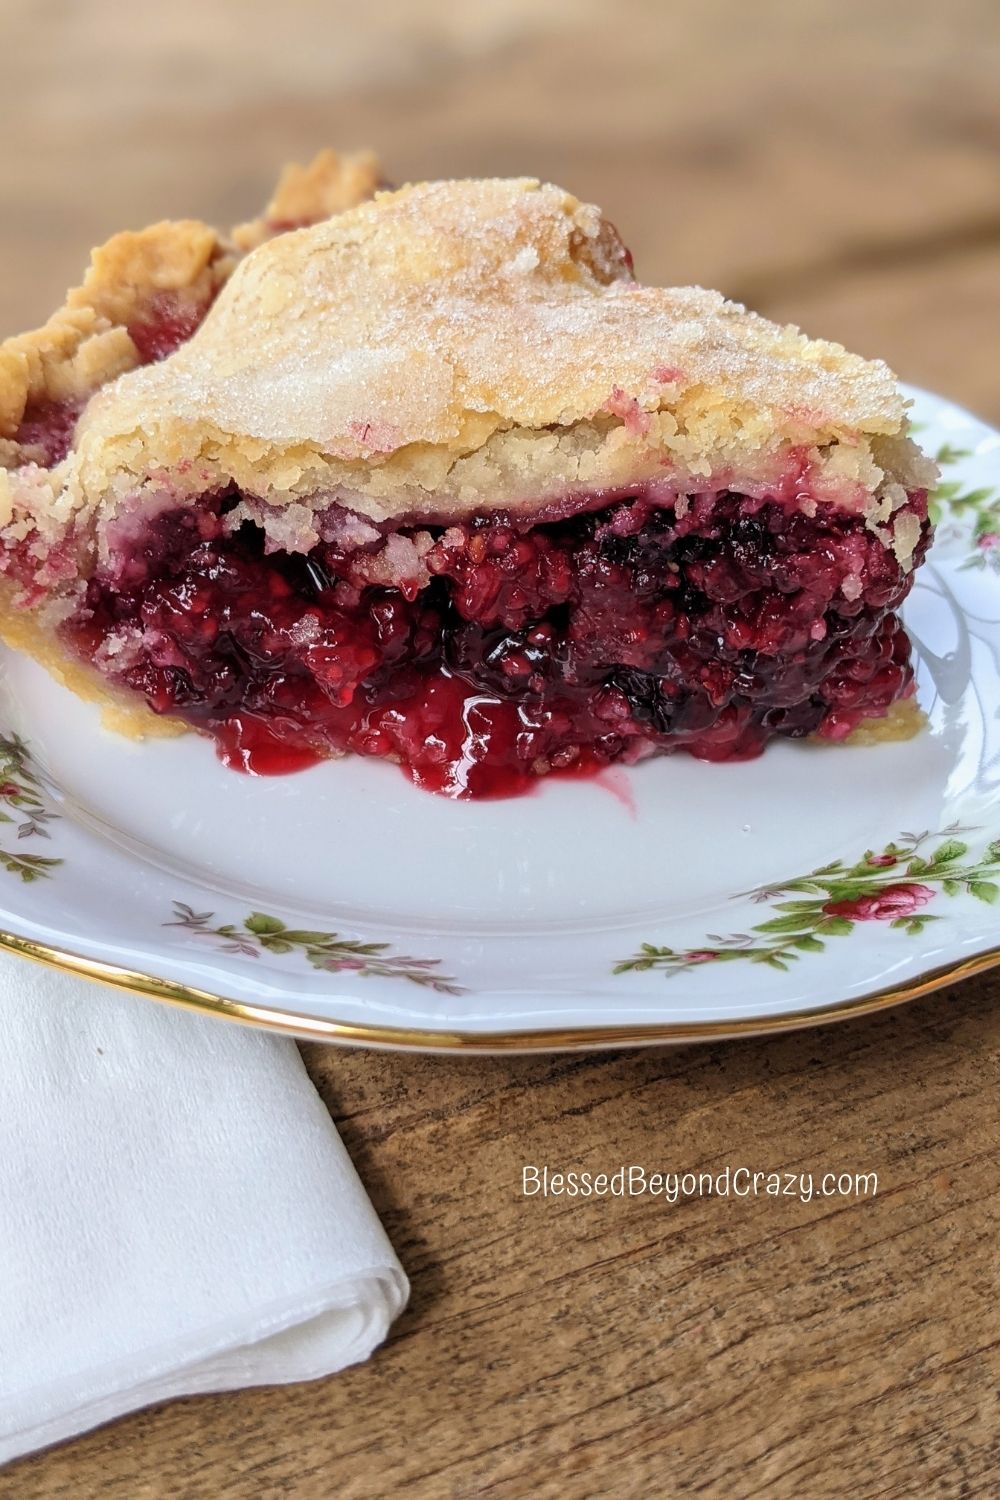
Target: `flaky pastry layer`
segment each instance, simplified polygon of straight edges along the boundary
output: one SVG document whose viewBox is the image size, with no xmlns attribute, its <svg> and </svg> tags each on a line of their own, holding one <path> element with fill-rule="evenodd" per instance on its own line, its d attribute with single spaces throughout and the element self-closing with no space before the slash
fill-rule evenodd
<svg viewBox="0 0 1000 1500">
<path fill-rule="evenodd" d="M 244 253 L 280 232 L 290 221 L 308 223 L 342 211 L 371 195 L 382 180 L 378 161 L 370 151 L 347 156 L 325 149 L 307 166 L 288 164 L 263 215 L 235 228 L 229 236 L 197 220 L 165 221 L 142 230 L 120 232 L 94 251 L 82 284 L 68 292 L 63 306 L 40 328 L 0 342 L 0 468 L 14 468 L 35 457 L 17 446 L 14 436 L 28 406 L 42 401 L 80 402 L 140 363 L 140 354 L 129 332 L 155 299 L 170 296 L 183 308 L 207 308 Z"/>
<path fill-rule="evenodd" d="M 907 566 L 920 532 L 905 495 L 932 482 L 934 469 L 907 436 L 905 407 L 888 367 L 774 324 L 700 288 L 660 289 L 638 285 L 618 235 L 596 208 L 532 179 L 424 183 L 377 196 L 314 226 L 260 241 L 264 231 L 369 191 L 378 179 L 373 158 L 325 158 L 285 178 L 264 220 L 238 231 L 237 241 L 258 246 L 245 257 L 203 225 L 166 225 L 115 240 L 97 254 L 89 278 L 45 332 L 0 347 L 7 394 L 0 418 L 9 433 L 28 400 L 88 394 L 100 367 L 115 376 L 86 401 L 69 457 L 50 471 L 29 463 L 0 472 L 0 520 L 12 537 L 37 535 L 38 550 L 72 537 L 78 577 L 95 570 L 126 531 L 139 537 L 145 518 L 211 491 L 238 489 L 244 497 L 233 523 L 249 515 L 286 551 L 306 551 L 318 543 L 319 514 L 341 506 L 386 527 L 416 519 L 444 522 L 497 509 L 524 513 L 643 487 L 668 503 L 698 491 L 728 488 L 783 497 L 806 508 L 824 500 L 858 513 Z M 136 285 L 213 302 L 194 336 L 161 363 L 134 369 L 126 323 Z"/>
</svg>

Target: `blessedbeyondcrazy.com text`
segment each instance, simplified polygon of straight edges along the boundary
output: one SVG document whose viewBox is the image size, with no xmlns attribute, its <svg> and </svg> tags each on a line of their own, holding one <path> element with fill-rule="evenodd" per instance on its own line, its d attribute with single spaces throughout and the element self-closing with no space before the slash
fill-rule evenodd
<svg viewBox="0 0 1000 1500">
<path fill-rule="evenodd" d="M 661 1197 L 671 1205 L 686 1197 L 760 1198 L 793 1198 L 806 1203 L 817 1197 L 874 1198 L 878 1191 L 878 1173 L 825 1170 L 819 1172 L 727 1166 L 719 1172 L 651 1170 L 641 1165 L 621 1165 L 604 1172 L 523 1165 L 521 1187 L 523 1196 L 547 1198 L 637 1197 L 643 1196 Z"/>
</svg>

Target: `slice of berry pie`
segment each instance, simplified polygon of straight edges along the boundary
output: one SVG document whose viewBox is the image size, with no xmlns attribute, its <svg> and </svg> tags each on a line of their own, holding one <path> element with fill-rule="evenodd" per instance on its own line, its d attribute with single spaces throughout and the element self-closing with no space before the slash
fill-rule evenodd
<svg viewBox="0 0 1000 1500">
<path fill-rule="evenodd" d="M 108 701 L 118 728 L 135 733 L 193 728 L 211 736 L 227 764 L 256 772 L 284 771 L 349 751 L 397 761 L 419 785 L 460 797 L 511 794 L 548 772 L 584 772 L 680 749 L 713 761 L 754 757 L 770 738 L 900 736 L 916 728 L 909 644 L 896 613 L 928 544 L 927 494 L 935 469 L 907 436 L 905 407 L 888 368 L 764 320 L 701 288 L 653 289 L 636 283 L 629 254 L 599 210 L 534 180 L 427 183 L 378 194 L 374 161 L 329 157 L 288 179 L 265 217 L 224 240 L 200 224 L 167 225 L 114 240 L 96 255 L 86 283 L 41 332 L 0 345 L 0 495 L 3 635 L 36 655 L 76 690 Z"/>
</svg>

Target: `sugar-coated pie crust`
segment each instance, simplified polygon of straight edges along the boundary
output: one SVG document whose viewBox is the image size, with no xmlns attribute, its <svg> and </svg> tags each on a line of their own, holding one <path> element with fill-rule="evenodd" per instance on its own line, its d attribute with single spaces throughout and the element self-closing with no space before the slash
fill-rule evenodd
<svg viewBox="0 0 1000 1500">
<path fill-rule="evenodd" d="M 516 789 L 530 776 L 686 748 L 713 760 L 754 753 L 774 734 L 842 738 L 880 719 L 890 734 L 914 723 L 906 640 L 894 612 L 928 543 L 926 497 L 935 469 L 908 436 L 905 405 L 887 366 L 771 323 L 702 288 L 651 289 L 635 281 L 629 252 L 599 210 L 536 180 L 432 182 L 382 192 L 376 159 L 325 152 L 307 168 L 288 168 L 265 215 L 225 236 L 193 220 L 117 236 L 95 253 L 85 281 L 41 330 L 0 344 L 0 540 L 3 546 L 2 631 L 83 692 L 109 699 L 134 728 L 198 727 L 217 735 L 232 761 L 253 769 L 248 722 L 308 757 L 356 749 L 400 761 L 426 785 L 427 744 L 443 743 L 441 789 L 460 793 Z M 477 738 L 503 744 L 510 785 L 457 766 L 449 722 L 485 697 L 494 700 Z M 172 622 L 188 605 L 213 621 L 204 641 Z M 266 651 L 259 626 L 264 595 L 276 601 Z"/>
</svg>

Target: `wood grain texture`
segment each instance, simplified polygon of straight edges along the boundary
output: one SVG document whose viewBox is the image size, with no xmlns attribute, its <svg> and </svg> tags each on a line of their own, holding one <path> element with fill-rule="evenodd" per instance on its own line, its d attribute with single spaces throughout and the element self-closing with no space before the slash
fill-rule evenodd
<svg viewBox="0 0 1000 1500">
<path fill-rule="evenodd" d="M 0 1500 L 159 1500 L 163 1497 L 559 1497 L 980 1497 L 1000 1493 L 1000 1315 L 997 1310 L 999 982 L 989 976 L 889 1015 L 799 1036 L 669 1052 L 541 1059 L 454 1060 L 306 1050 L 307 1062 L 413 1281 L 413 1302 L 370 1364 L 316 1385 L 189 1400 L 142 1413 L 0 1473 Z M 80 267 L 83 247 L 118 227 L 174 213 L 235 220 L 264 198 L 275 166 L 324 142 L 378 145 L 393 177 L 528 172 L 559 181 L 608 207 L 649 280 L 702 281 L 893 363 L 901 373 L 1000 420 L 996 351 L 1000 322 L 1000 14 L 992 0 L 896 5 L 886 0 L 645 3 L 501 0 L 460 8 L 441 0 L 361 9 L 314 0 L 131 7 L 3 0 L 0 187 L 0 331 L 42 319 Z M 519 1187 L 525 1162 L 597 1170 L 628 1164 L 719 1172 L 723 1166 L 878 1172 L 875 1200 L 524 1200 Z"/>
</svg>

